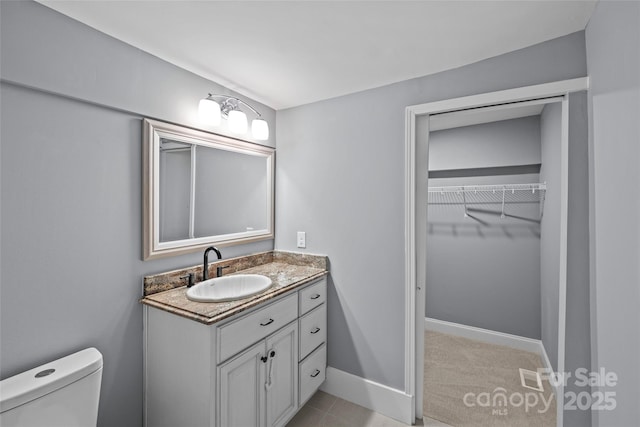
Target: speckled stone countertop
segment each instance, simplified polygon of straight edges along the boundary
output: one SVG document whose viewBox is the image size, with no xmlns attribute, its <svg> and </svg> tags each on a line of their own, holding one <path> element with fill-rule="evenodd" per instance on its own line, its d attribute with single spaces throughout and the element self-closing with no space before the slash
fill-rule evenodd
<svg viewBox="0 0 640 427">
<path fill-rule="evenodd" d="M 260 274 L 269 277 L 273 283 L 271 287 L 262 293 L 243 299 L 233 301 L 214 303 L 195 302 L 187 299 L 186 294 L 187 289 L 180 277 L 191 272 L 195 273 L 198 281 L 201 277 L 202 266 L 198 266 L 145 277 L 144 282 L 144 297 L 140 302 L 205 324 L 212 324 L 241 312 L 324 276 L 328 274 L 326 256 L 321 256 L 274 251 L 243 257 L 211 263 L 210 269 L 214 271 L 217 265 L 230 266 L 224 271 L 232 270 L 227 275 L 239 273 L 248 274 Z"/>
</svg>

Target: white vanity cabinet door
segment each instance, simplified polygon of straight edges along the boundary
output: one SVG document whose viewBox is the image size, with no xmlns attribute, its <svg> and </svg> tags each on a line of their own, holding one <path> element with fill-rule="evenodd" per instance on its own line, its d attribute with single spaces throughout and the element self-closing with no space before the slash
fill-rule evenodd
<svg viewBox="0 0 640 427">
<path fill-rule="evenodd" d="M 298 384 L 298 352 L 297 339 L 298 333 L 297 322 L 293 322 L 254 346 L 223 364 L 219 368 L 220 387 L 219 418 L 219 426 L 224 427 L 277 427 L 284 426 L 297 410 Z"/>
<path fill-rule="evenodd" d="M 260 342 L 219 367 L 219 379 L 220 383 L 219 394 L 220 398 L 219 405 L 219 426 L 230 427 L 264 426 L 264 411 L 265 389 L 264 385 L 265 369 L 265 364 L 262 359 L 265 355 L 265 342 Z"/>
<path fill-rule="evenodd" d="M 298 382 L 298 334 L 297 321 L 284 328 L 266 340 L 267 354 L 269 358 L 265 365 L 266 415 L 267 427 L 283 426 L 297 412 Z"/>
</svg>

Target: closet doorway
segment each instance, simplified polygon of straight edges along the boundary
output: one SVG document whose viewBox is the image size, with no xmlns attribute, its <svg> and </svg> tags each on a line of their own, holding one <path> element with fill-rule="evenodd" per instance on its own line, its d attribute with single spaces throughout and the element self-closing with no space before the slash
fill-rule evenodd
<svg viewBox="0 0 640 427">
<path fill-rule="evenodd" d="M 406 231 L 406 319 L 405 388 L 408 394 L 415 397 L 412 412 L 418 418 L 422 418 L 424 361 L 425 297 L 427 261 L 428 219 L 428 203 L 442 202 L 460 208 L 460 215 L 471 223 L 482 224 L 482 216 L 493 215 L 516 220 L 531 219 L 529 210 L 526 216 L 507 211 L 508 201 L 522 197 L 544 201 L 546 186 L 544 182 L 514 182 L 508 189 L 503 183 L 497 184 L 484 180 L 470 186 L 466 178 L 455 185 L 443 185 L 432 189 L 429 195 L 429 155 L 429 132 L 531 116 L 552 105 L 556 106 L 553 114 L 557 116 L 556 166 L 558 170 L 553 182 L 557 230 L 554 255 L 557 264 L 554 297 L 557 302 L 557 315 L 551 323 L 556 327 L 553 346 L 549 344 L 554 371 L 564 372 L 564 358 L 566 291 L 568 132 L 568 93 L 587 89 L 587 79 L 576 79 L 566 81 L 496 92 L 408 107 L 406 117 Z M 557 411 L 557 425 L 562 425 L 562 405 L 563 387 L 561 383 L 556 385 Z M 483 199 L 489 208 L 482 208 Z"/>
</svg>

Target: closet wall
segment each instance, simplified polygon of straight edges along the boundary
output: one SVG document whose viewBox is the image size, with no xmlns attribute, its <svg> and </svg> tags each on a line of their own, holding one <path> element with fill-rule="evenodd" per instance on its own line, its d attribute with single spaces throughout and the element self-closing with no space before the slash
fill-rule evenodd
<svg viewBox="0 0 640 427">
<path fill-rule="evenodd" d="M 506 205 L 507 218 L 500 218 L 501 203 L 468 206 L 469 217 L 464 217 L 464 205 L 436 204 L 438 198 L 432 198 L 429 205 L 428 216 L 426 307 L 426 317 L 537 339 L 541 339 L 540 234 L 540 207 L 537 203 Z M 540 182 L 541 146 L 541 120 L 539 115 L 523 118 L 430 132 L 429 141 L 429 186 L 532 183 Z"/>
</svg>

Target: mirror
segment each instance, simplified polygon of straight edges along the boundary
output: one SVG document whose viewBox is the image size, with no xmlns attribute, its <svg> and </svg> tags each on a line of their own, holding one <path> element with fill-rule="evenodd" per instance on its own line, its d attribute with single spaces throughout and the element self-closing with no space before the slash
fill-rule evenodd
<svg viewBox="0 0 640 427">
<path fill-rule="evenodd" d="M 225 246 L 274 238 L 274 159 L 275 149 L 210 133 L 145 118 L 143 143 L 144 151 L 144 224 L 143 259 L 148 259 L 200 250 L 209 245 Z"/>
</svg>

